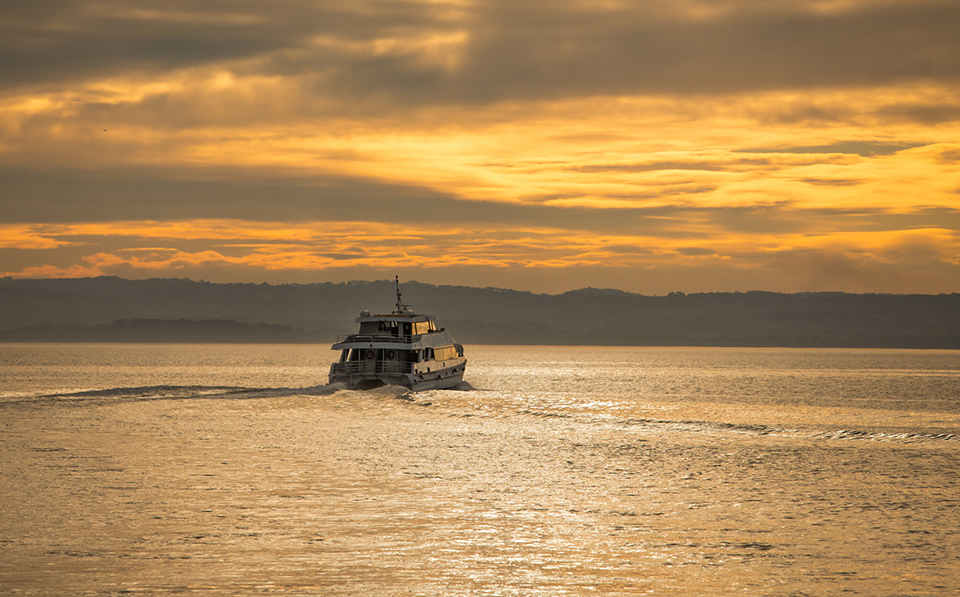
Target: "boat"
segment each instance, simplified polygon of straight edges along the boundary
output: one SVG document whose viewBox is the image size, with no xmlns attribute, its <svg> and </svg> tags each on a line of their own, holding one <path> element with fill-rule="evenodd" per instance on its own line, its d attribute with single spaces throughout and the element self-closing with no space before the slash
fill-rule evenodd
<svg viewBox="0 0 960 597">
<path fill-rule="evenodd" d="M 434 316 L 415 313 L 409 305 L 403 303 L 398 276 L 396 282 L 396 309 L 390 314 L 372 314 L 364 309 L 355 321 L 359 324 L 358 333 L 338 336 L 331 349 L 341 351 L 340 360 L 330 365 L 329 384 L 342 383 L 349 389 L 370 389 L 386 385 L 402 386 L 415 391 L 453 388 L 462 382 L 467 360 L 463 348 L 448 331 L 438 326 Z"/>
</svg>

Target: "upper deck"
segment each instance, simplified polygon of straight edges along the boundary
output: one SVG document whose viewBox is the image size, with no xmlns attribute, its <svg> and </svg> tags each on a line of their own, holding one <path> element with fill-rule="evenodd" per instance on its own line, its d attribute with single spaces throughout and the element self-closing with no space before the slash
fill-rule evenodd
<svg viewBox="0 0 960 597">
<path fill-rule="evenodd" d="M 367 310 L 361 311 L 355 322 L 360 325 L 357 333 L 339 335 L 332 349 L 355 348 L 364 343 L 366 348 L 380 348 L 384 345 L 406 344 L 405 349 L 413 349 L 419 346 L 434 346 L 454 343 L 453 337 L 444 329 L 437 327 L 435 318 L 431 315 L 417 314 L 403 302 L 397 278 L 397 297 L 396 310 L 388 314 L 372 314 Z"/>
<path fill-rule="evenodd" d="M 441 331 L 437 328 L 435 318 L 429 315 L 418 315 L 409 310 L 399 313 L 371 315 L 365 310 L 355 321 L 360 324 L 358 333 L 338 335 L 334 348 L 340 348 L 343 344 L 362 343 L 394 343 L 413 344 L 418 342 L 424 335 Z"/>
</svg>

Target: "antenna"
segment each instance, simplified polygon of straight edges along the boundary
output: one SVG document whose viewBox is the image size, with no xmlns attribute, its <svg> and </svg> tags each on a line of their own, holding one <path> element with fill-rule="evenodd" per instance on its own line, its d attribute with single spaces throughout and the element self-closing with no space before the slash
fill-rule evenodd
<svg viewBox="0 0 960 597">
<path fill-rule="evenodd" d="M 402 294 L 400 290 L 399 283 L 399 278 L 398 274 L 395 278 L 396 288 L 397 304 L 396 302 L 397 310 L 397 314 L 402 314 L 408 310 L 408 305 L 404 304 L 402 300 Z"/>
</svg>

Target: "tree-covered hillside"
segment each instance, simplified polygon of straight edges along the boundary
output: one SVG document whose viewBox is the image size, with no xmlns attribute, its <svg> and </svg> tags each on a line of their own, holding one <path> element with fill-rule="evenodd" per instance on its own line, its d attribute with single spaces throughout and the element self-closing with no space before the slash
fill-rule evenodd
<svg viewBox="0 0 960 597">
<path fill-rule="evenodd" d="M 416 311 L 433 314 L 464 343 L 630 345 L 782 346 L 960 348 L 960 295 L 868 295 L 837 293 L 780 294 L 766 292 L 679 294 L 644 296 L 613 290 L 584 289 L 553 296 L 493 288 L 438 286 L 410 282 L 402 285 L 404 298 Z M 277 285 L 257 284 L 218 284 L 180 279 L 127 280 L 106 276 L 101 278 L 37 280 L 0 279 L 0 341 L 204 341 L 329 342 L 336 334 L 352 331 L 358 311 L 390 312 L 395 299 L 393 281 Z"/>
</svg>

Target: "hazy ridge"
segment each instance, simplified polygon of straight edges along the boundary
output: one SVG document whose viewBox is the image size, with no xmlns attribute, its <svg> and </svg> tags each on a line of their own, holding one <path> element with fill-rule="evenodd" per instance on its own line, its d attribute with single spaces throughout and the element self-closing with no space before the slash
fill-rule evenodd
<svg viewBox="0 0 960 597">
<path fill-rule="evenodd" d="M 443 286 L 409 282 L 403 284 L 404 299 L 418 311 L 433 314 L 465 344 L 537 344 L 960 348 L 960 294 L 920 295 L 856 294 L 826 292 L 789 294 L 767 292 L 672 294 L 663 297 L 589 288 L 556 295 L 537 294 L 503 289 Z M 0 279 L 0 341 L 210 342 L 330 342 L 336 334 L 354 330 L 354 318 L 361 309 L 387 313 L 394 307 L 393 281 L 275 285 L 261 284 L 221 284 L 180 279 L 127 280 L 113 277 L 75 279 Z"/>
</svg>

